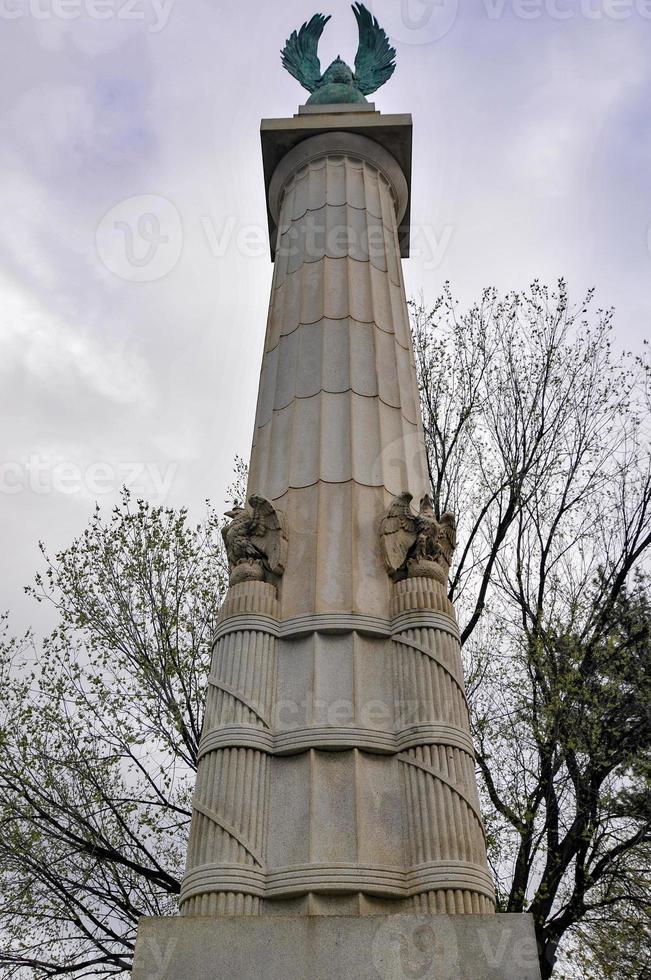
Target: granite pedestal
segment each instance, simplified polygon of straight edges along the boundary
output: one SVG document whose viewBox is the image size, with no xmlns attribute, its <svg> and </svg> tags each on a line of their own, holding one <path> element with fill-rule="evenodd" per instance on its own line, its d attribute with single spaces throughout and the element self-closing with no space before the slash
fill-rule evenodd
<svg viewBox="0 0 651 980">
<path fill-rule="evenodd" d="M 420 915 L 362 916 L 242 916 L 142 919 L 139 932 L 132 980 L 333 980 L 510 980 L 540 980 L 533 923 L 529 916 L 505 914 L 501 915 L 425 916 Z"/>
</svg>

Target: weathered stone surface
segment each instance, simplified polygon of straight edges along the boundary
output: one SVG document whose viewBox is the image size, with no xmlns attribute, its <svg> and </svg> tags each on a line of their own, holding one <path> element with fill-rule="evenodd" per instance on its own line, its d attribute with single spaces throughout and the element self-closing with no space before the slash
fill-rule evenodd
<svg viewBox="0 0 651 980">
<path fill-rule="evenodd" d="M 415 513 L 411 506 L 411 493 L 405 492 L 395 499 L 387 511 L 380 528 L 382 548 L 388 573 L 395 582 L 407 577 L 434 578 L 445 586 L 448 579 L 450 564 L 456 543 L 456 520 L 454 514 L 447 512 L 438 520 L 435 515 L 431 498 L 427 494 L 421 499 L 419 512 Z"/>
<path fill-rule="evenodd" d="M 486 863 L 456 624 L 442 584 L 432 579 L 408 578 L 393 584 L 388 618 L 329 612 L 280 619 L 271 583 L 248 581 L 231 587 L 218 628 L 203 731 L 187 870 L 181 896 L 185 915 L 364 912 L 371 901 L 391 902 L 394 910 L 473 914 L 493 910 L 493 887 Z"/>
<path fill-rule="evenodd" d="M 392 497 L 408 489 L 418 501 L 429 490 L 413 355 L 396 228 L 408 204 L 408 183 L 403 169 L 384 146 L 360 132 L 358 118 L 353 131 L 322 132 L 323 120 L 316 117 L 300 118 L 304 138 L 311 127 L 315 135 L 291 147 L 279 163 L 269 183 L 270 208 L 278 222 L 276 258 L 250 468 L 249 490 L 262 493 L 286 514 L 288 523 L 301 537 L 295 548 L 292 536 L 281 600 L 281 617 L 290 617 L 302 611 L 355 610 L 386 616 L 390 594 L 376 529 Z"/>
<path fill-rule="evenodd" d="M 273 581 L 283 574 L 286 560 L 287 540 L 283 515 L 268 501 L 258 495 L 252 495 L 244 507 L 237 503 L 226 515 L 231 521 L 222 528 L 222 535 L 229 564 L 231 586 L 247 581 L 263 581 L 269 578 Z"/>
<path fill-rule="evenodd" d="M 140 926 L 132 980 L 331 980 L 524 980 L 540 980 L 533 926 L 530 917 L 515 915 L 479 916 L 370 915 L 356 916 L 245 917 L 162 919 L 143 919 Z"/>
<path fill-rule="evenodd" d="M 360 133 L 361 113 L 353 120 L 355 131 L 329 129 L 317 115 L 300 118 L 304 140 L 286 151 L 269 182 L 270 208 L 278 224 L 276 256 L 247 494 L 278 516 L 289 547 L 278 565 L 271 559 L 274 541 L 244 531 L 254 516 L 239 512 L 227 532 L 233 576 L 215 639 L 181 909 L 186 916 L 404 913 L 488 914 L 494 911 L 494 888 L 487 865 L 455 614 L 444 593 L 454 535 L 451 521 L 436 520 L 427 495 L 428 477 L 397 231 L 409 199 L 405 170 L 384 146 Z M 421 502 L 420 512 L 400 515 L 409 525 L 402 547 L 387 546 L 394 515 L 387 521 L 389 504 L 401 493 Z"/>
<path fill-rule="evenodd" d="M 334 135 L 342 132 L 371 138 L 392 155 L 402 172 L 409 192 L 411 177 L 412 141 L 412 117 L 408 114 L 395 114 L 385 115 L 372 109 L 370 105 L 354 105 L 347 106 L 319 106 L 301 107 L 294 117 L 261 120 L 261 135 L 265 186 L 267 194 L 271 258 L 274 258 L 277 243 L 278 215 L 271 206 L 269 195 L 271 182 L 278 166 L 288 152 L 316 134 Z M 405 212 L 398 220 L 399 249 L 403 258 L 409 257 L 410 221 L 410 202 L 408 198 Z"/>
<path fill-rule="evenodd" d="M 375 103 L 365 102 L 366 103 L 342 104 L 333 104 L 307 105 L 299 106 L 297 115 L 324 114 L 364 112 L 376 112 Z"/>
</svg>

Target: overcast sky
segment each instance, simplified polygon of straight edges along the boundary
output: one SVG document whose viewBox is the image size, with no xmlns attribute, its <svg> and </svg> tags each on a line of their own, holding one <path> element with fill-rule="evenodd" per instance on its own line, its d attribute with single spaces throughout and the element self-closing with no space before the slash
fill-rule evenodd
<svg viewBox="0 0 651 980">
<path fill-rule="evenodd" d="M 44 619 L 21 592 L 39 566 L 38 539 L 61 548 L 83 529 L 96 498 L 109 510 L 123 481 L 157 502 L 188 506 L 199 518 L 206 496 L 222 506 L 235 454 L 248 456 L 271 275 L 259 141 L 259 118 L 292 115 L 308 95 L 280 66 L 279 50 L 288 34 L 318 9 L 333 15 L 321 43 L 322 68 L 339 53 L 352 64 L 357 44 L 355 21 L 345 0 L 322 7 L 309 0 L 217 4 L 191 0 L 0 0 L 0 47 L 5 80 L 0 93 L 0 364 L 3 426 L 0 454 L 1 607 L 13 610 L 16 630 Z M 392 80 L 373 97 L 380 111 L 414 114 L 413 257 L 404 264 L 408 291 L 433 301 L 448 278 L 462 301 L 470 301 L 489 283 L 506 290 L 565 276 L 575 296 L 595 284 L 601 305 L 617 307 L 617 340 L 634 348 L 648 332 L 650 306 L 651 138 L 651 0 L 376 0 L 370 5 L 395 42 L 398 67 Z"/>
</svg>

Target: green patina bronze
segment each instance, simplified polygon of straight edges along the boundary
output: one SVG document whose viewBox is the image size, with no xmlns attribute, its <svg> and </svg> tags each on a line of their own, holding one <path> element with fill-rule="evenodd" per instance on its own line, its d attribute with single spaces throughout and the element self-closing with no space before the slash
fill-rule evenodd
<svg viewBox="0 0 651 980">
<path fill-rule="evenodd" d="M 358 24 L 359 42 L 354 71 L 338 56 L 322 75 L 317 51 L 320 38 L 330 16 L 316 14 L 297 31 L 292 32 L 281 54 L 283 65 L 311 94 L 306 104 L 363 103 L 367 101 L 365 96 L 375 91 L 389 79 L 395 70 L 395 50 L 375 17 L 360 3 L 355 3 L 352 8 Z"/>
</svg>

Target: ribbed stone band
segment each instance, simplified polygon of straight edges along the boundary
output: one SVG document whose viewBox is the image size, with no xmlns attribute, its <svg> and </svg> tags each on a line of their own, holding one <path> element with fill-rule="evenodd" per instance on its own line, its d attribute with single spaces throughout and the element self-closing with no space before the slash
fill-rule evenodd
<svg viewBox="0 0 651 980">
<path fill-rule="evenodd" d="M 286 897 L 307 892 L 324 893 L 364 893 L 404 898 L 432 890 L 449 889 L 470 889 L 494 901 L 494 889 L 490 875 L 484 867 L 463 862 L 446 861 L 423 864 L 407 869 L 347 864 L 311 864 L 266 870 L 238 865 L 207 866 L 195 868 L 184 877 L 180 898 L 181 902 L 208 891 L 225 891 L 244 892 L 269 899 Z"/>
<path fill-rule="evenodd" d="M 208 891 L 244 892 L 263 898 L 283 898 L 308 892 L 328 893 L 363 892 L 387 897 L 406 898 L 433 890 L 466 888 L 484 895 L 492 901 L 495 896 L 492 880 L 485 868 L 459 861 L 434 861 L 407 870 L 350 864 L 306 864 L 293 867 L 264 869 L 234 865 L 223 865 L 218 868 L 208 866 L 195 868 L 184 877 L 181 893 L 181 902 Z"/>
<path fill-rule="evenodd" d="M 215 635 L 215 642 L 226 634 L 239 631 L 256 631 L 265 632 L 279 638 L 289 638 L 300 637 L 314 632 L 333 633 L 357 632 L 363 634 L 390 638 L 406 630 L 424 628 L 441 630 L 450 634 L 459 641 L 459 632 L 457 624 L 448 616 L 427 610 L 412 610 L 404 613 L 392 620 L 357 614 L 320 614 L 301 616 L 281 621 L 266 616 L 236 615 L 223 620 L 218 626 Z"/>
<path fill-rule="evenodd" d="M 262 715 L 256 705 L 250 704 L 239 691 L 231 690 L 211 676 L 209 682 L 230 693 L 248 706 L 264 725 L 263 729 L 255 725 L 229 724 L 205 732 L 199 745 L 199 758 L 217 750 L 229 748 L 250 748 L 276 756 L 289 755 L 315 748 L 329 751 L 359 749 L 380 754 L 393 755 L 421 745 L 444 745 L 459 749 L 475 759 L 470 734 L 463 728 L 447 724 L 432 723 L 408 724 L 393 732 L 354 726 L 312 726 L 274 732 L 270 719 Z M 231 615 L 217 626 L 215 644 L 230 634 L 241 632 L 263 633 L 282 639 L 297 639 L 313 633 L 336 634 L 356 633 L 393 640 L 430 658 L 448 675 L 464 699 L 463 681 L 431 650 L 404 636 L 408 630 L 433 629 L 445 632 L 458 641 L 459 633 L 456 622 L 444 614 L 427 610 L 410 610 L 390 620 L 358 614 L 319 614 L 302 616 L 282 621 L 263 615 Z"/>
<path fill-rule="evenodd" d="M 420 724 L 407 727 L 396 733 L 392 732 L 348 726 L 313 726 L 279 733 L 275 733 L 252 726 L 228 725 L 208 733 L 200 740 L 198 758 L 216 750 L 241 747 L 254 749 L 278 756 L 293 754 L 311 749 L 330 751 L 357 749 L 386 755 L 397 754 L 411 748 L 424 745 L 443 745 L 457 748 L 474 758 L 473 747 L 469 734 L 465 730 L 447 725 L 431 724 Z"/>
<path fill-rule="evenodd" d="M 200 818 L 212 825 L 220 843 L 211 862 L 207 861 L 210 851 L 196 855 L 183 881 L 181 900 L 185 914 L 203 914 L 216 902 L 226 909 L 251 902 L 250 914 L 257 914 L 267 901 L 284 902 L 308 894 L 352 896 L 362 894 L 401 901 L 481 912 L 492 910 L 495 892 L 487 868 L 477 863 L 484 853 L 484 831 L 473 781 L 474 752 L 467 724 L 467 711 L 459 653 L 459 632 L 455 620 L 440 609 L 395 607 L 392 619 L 349 613 L 308 614 L 281 620 L 263 609 L 257 610 L 233 606 L 216 630 L 211 689 L 231 700 L 206 728 L 198 749 L 202 767 L 212 767 L 205 783 L 212 788 L 197 794 L 193 824 Z M 258 802 L 270 799 L 264 782 L 284 757 L 309 755 L 310 780 L 324 778 L 319 759 L 329 753 L 351 752 L 389 757 L 388 784 L 404 786 L 407 820 L 405 866 L 322 863 L 316 853 L 312 863 L 276 867 L 264 840 L 250 828 L 257 825 L 253 800 L 232 812 L 230 797 L 224 794 L 239 752 L 266 775 L 257 782 Z M 286 644 L 284 656 L 287 667 L 299 656 L 347 634 L 365 639 L 367 652 L 374 649 L 379 671 L 390 655 L 395 686 L 389 703 L 409 707 L 410 715 L 395 718 L 382 728 L 366 727 L 362 719 L 342 724 L 303 720 L 292 727 L 278 722 L 284 701 L 274 702 L 291 685 L 251 687 L 248 668 L 236 675 L 222 672 L 222 665 L 256 650 L 265 652 L 257 667 L 271 677 L 275 675 L 276 643 Z M 437 841 L 442 814 L 450 827 L 449 855 Z M 242 800 L 248 800 L 252 784 L 241 787 Z M 239 849 L 240 863 L 233 863 L 232 848 Z M 469 843 L 454 844 L 455 836 Z"/>
</svg>

